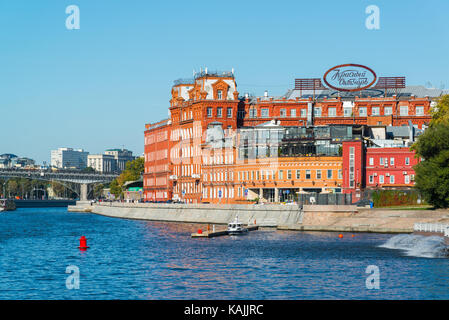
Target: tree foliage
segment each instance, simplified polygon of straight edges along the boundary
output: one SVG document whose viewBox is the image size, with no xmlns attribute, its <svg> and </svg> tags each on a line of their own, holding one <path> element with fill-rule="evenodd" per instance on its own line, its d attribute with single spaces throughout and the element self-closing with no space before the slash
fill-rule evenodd
<svg viewBox="0 0 449 320">
<path fill-rule="evenodd" d="M 440 124 L 444 123 L 449 124 L 449 95 L 444 95 L 438 99 L 437 104 L 433 109 L 432 112 L 432 117 L 431 126 Z"/>
<path fill-rule="evenodd" d="M 427 202 L 437 208 L 449 208 L 449 122 L 441 121 L 438 123 L 431 123 L 431 125 L 418 139 L 418 140 L 412 148 L 415 150 L 417 155 L 424 160 L 414 167 L 416 174 L 416 187 L 424 197 Z"/>
<path fill-rule="evenodd" d="M 138 158 L 132 161 L 128 161 L 126 164 L 125 169 L 120 175 L 120 176 L 113 180 L 110 185 L 110 192 L 117 197 L 121 196 L 123 191 L 123 186 L 126 182 L 131 181 L 139 180 L 142 175 L 144 171 L 144 158 Z"/>
</svg>

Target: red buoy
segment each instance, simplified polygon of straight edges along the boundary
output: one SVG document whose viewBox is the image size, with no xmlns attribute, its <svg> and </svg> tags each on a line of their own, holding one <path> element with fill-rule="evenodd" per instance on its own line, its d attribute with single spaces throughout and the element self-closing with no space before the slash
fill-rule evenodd
<svg viewBox="0 0 449 320">
<path fill-rule="evenodd" d="M 339 238 L 343 238 L 343 234 L 339 234 L 338 236 Z"/>
<path fill-rule="evenodd" d="M 198 229 L 197 233 L 200 234 L 202 234 L 202 230 L 200 229 Z"/>
<path fill-rule="evenodd" d="M 78 248 L 81 250 L 85 250 L 90 247 L 87 246 L 87 238 L 86 240 L 85 236 L 83 236 L 79 239 L 80 243 L 80 246 Z"/>
</svg>

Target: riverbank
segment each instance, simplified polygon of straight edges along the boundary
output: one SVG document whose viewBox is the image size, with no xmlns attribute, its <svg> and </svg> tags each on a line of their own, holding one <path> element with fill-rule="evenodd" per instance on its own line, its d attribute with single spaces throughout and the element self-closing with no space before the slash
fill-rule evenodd
<svg viewBox="0 0 449 320">
<path fill-rule="evenodd" d="M 90 212 L 111 217 L 155 221 L 225 225 L 238 215 L 240 220 L 246 223 L 256 224 L 263 227 L 271 227 L 283 230 L 306 231 L 361 232 L 388 233 L 412 233 L 415 223 L 449 223 L 449 210 L 402 210 L 358 208 L 354 206 L 338 206 L 304 205 L 302 212 L 297 205 L 224 205 L 202 204 L 158 204 L 136 203 L 97 203 L 92 205 L 88 202 L 77 202 L 77 206 L 68 206 L 68 212 Z"/>
</svg>

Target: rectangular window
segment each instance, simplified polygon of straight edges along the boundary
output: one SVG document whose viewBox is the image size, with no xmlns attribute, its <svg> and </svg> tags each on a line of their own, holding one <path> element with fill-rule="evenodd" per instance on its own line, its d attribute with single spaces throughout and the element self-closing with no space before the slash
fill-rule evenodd
<svg viewBox="0 0 449 320">
<path fill-rule="evenodd" d="M 350 117 L 352 114 L 352 108 L 349 108 L 347 107 L 343 109 L 344 111 L 344 116 L 346 117 Z"/>
<path fill-rule="evenodd" d="M 321 117 L 321 107 L 315 107 L 314 110 L 314 116 L 317 117 Z"/>
<path fill-rule="evenodd" d="M 384 164 L 384 158 L 382 157 L 381 156 L 379 160 L 381 161 L 379 162 L 382 167 Z"/>
<path fill-rule="evenodd" d="M 249 111 L 249 117 L 252 118 L 256 118 L 257 114 L 256 112 L 258 111 L 254 108 L 251 108 Z"/>
<path fill-rule="evenodd" d="M 316 170 L 316 179 L 320 180 L 322 178 L 321 175 L 321 170 Z"/>
<path fill-rule="evenodd" d="M 305 178 L 309 180 L 310 178 L 311 180 L 311 170 L 306 170 L 306 174 Z"/>
<path fill-rule="evenodd" d="M 410 159 L 411 158 L 407 157 L 405 159 L 405 165 L 409 165 L 410 163 Z"/>
<path fill-rule="evenodd" d="M 423 116 L 424 114 L 424 107 L 422 106 L 416 106 L 416 115 L 419 116 Z"/>
<path fill-rule="evenodd" d="M 280 116 L 282 117 L 286 117 L 287 115 L 286 109 L 280 109 Z"/>
<path fill-rule="evenodd" d="M 392 115 L 393 111 L 392 113 L 392 107 L 385 107 L 384 110 L 384 115 Z"/>
<path fill-rule="evenodd" d="M 283 178 L 283 170 L 280 170 L 279 173 L 279 180 L 282 180 Z"/>
<path fill-rule="evenodd" d="M 327 169 L 327 179 L 332 179 L 333 175 L 333 170 L 329 169 L 328 171 Z"/>
<path fill-rule="evenodd" d="M 390 158 L 390 166 L 393 166 L 394 164 L 394 158 Z"/>
<path fill-rule="evenodd" d="M 370 157 L 369 160 L 369 165 L 372 166 L 374 165 L 374 158 Z"/>
<path fill-rule="evenodd" d="M 409 115 L 408 106 L 401 106 L 400 109 L 400 116 L 407 116 Z"/>
<path fill-rule="evenodd" d="M 290 112 L 290 116 L 292 117 L 296 117 L 296 109 L 291 109 Z"/>
<path fill-rule="evenodd" d="M 227 118 L 232 118 L 232 108 L 227 108 Z"/>
<path fill-rule="evenodd" d="M 372 184 L 373 184 L 374 180 L 374 178 L 371 174 L 369 177 L 369 183 Z"/>
<path fill-rule="evenodd" d="M 404 178 L 404 182 L 405 184 L 409 184 L 410 182 L 410 176 L 409 175 L 405 175 Z"/>
<path fill-rule="evenodd" d="M 390 184 L 394 184 L 395 183 L 395 179 L 394 175 L 390 175 Z"/>
<path fill-rule="evenodd" d="M 367 116 L 367 108 L 365 107 L 360 107 L 359 110 L 359 116 Z"/>
<path fill-rule="evenodd" d="M 380 111 L 379 107 L 372 107 L 372 114 L 373 116 L 377 116 L 380 115 Z"/>
<path fill-rule="evenodd" d="M 292 179 L 292 174 L 291 170 L 288 170 L 287 173 L 287 179 L 290 180 Z"/>
<path fill-rule="evenodd" d="M 299 181 L 300 177 L 300 170 L 296 170 L 296 179 L 298 179 Z"/>
<path fill-rule="evenodd" d="M 303 108 L 301 109 L 300 110 L 300 117 L 303 118 L 307 117 L 307 109 Z"/>
<path fill-rule="evenodd" d="M 268 118 L 269 116 L 269 109 L 267 108 L 262 108 L 261 111 L 261 117 L 264 118 Z"/>
<path fill-rule="evenodd" d="M 222 117 L 222 107 L 218 107 L 217 110 L 217 117 L 220 118 Z"/>
<path fill-rule="evenodd" d="M 336 117 L 336 108 L 334 107 L 330 107 L 332 108 L 328 108 L 328 116 L 331 117 Z"/>
<path fill-rule="evenodd" d="M 385 176 L 381 175 L 379 177 L 379 184 L 383 184 L 384 182 L 384 177 Z"/>
<path fill-rule="evenodd" d="M 207 117 L 210 118 L 212 117 L 212 107 L 208 107 L 207 110 Z"/>
<path fill-rule="evenodd" d="M 217 97 L 220 101 L 222 98 L 222 92 L 223 91 L 219 90 L 217 92 Z"/>
</svg>

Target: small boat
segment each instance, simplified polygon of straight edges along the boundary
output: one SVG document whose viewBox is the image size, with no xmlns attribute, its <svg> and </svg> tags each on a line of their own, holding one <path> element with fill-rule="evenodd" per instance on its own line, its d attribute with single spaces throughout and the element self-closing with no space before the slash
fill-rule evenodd
<svg viewBox="0 0 449 320">
<path fill-rule="evenodd" d="M 4 199 L 0 199 L 0 211 L 11 211 L 16 210 L 16 205 L 14 201 L 15 200 Z"/>
<path fill-rule="evenodd" d="M 244 234 L 248 232 L 248 229 L 244 228 L 242 223 L 238 221 L 238 217 L 237 215 L 234 221 L 229 223 L 228 226 L 228 234 L 231 235 L 237 235 Z"/>
</svg>

